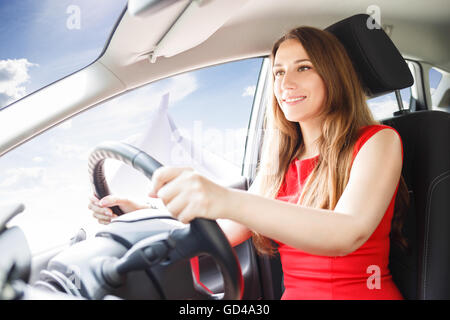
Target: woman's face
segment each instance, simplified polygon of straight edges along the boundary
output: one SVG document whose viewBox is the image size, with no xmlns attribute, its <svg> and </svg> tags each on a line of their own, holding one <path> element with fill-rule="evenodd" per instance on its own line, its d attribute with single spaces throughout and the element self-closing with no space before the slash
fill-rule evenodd
<svg viewBox="0 0 450 320">
<path fill-rule="evenodd" d="M 293 39 L 289 39 L 282 42 L 277 51 L 274 59 L 273 72 L 275 78 L 274 87 L 274 94 L 287 120 L 294 122 L 304 122 L 316 118 L 319 114 L 323 107 L 326 99 L 326 86 L 320 75 L 316 71 L 305 50 L 299 41 Z"/>
</svg>

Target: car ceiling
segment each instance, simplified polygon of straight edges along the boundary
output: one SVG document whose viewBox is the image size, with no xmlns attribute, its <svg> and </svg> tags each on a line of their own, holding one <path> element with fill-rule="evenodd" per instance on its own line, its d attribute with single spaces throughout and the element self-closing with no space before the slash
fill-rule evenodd
<svg viewBox="0 0 450 320">
<path fill-rule="evenodd" d="M 267 55 L 274 41 L 291 28 L 301 25 L 307 25 L 323 28 L 349 16 L 360 13 L 366 13 L 369 7 L 375 5 L 379 8 L 381 24 L 392 26 L 391 38 L 405 57 L 433 64 L 450 72 L 449 48 L 450 14 L 448 0 L 413 1 L 399 0 L 367 1 L 347 1 L 321 0 L 310 1 L 288 0 L 217 0 L 195 1 L 197 7 L 188 14 L 186 8 L 192 1 L 182 0 L 146 18 L 133 17 L 125 13 L 100 61 L 120 79 L 127 89 L 133 88 L 164 77 L 209 65 L 239 59 Z M 159 56 L 154 64 L 150 62 L 147 55 L 156 49 Z M 172 25 L 181 21 L 182 25 L 173 32 Z"/>
</svg>

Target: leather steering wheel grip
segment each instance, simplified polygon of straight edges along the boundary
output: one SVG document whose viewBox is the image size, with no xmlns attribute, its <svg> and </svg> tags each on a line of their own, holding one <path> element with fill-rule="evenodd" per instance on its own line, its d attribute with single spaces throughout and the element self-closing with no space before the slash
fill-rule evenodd
<svg viewBox="0 0 450 320">
<path fill-rule="evenodd" d="M 125 143 L 111 142 L 105 142 L 99 145 L 91 152 L 88 163 L 88 172 L 97 198 L 100 199 L 110 194 L 110 191 L 105 177 L 104 166 L 104 161 L 107 159 L 114 159 L 131 166 L 141 172 L 147 177 L 151 179 L 154 171 L 162 165 L 157 161 L 144 152 L 131 145 Z M 117 215 L 121 215 L 125 213 L 117 206 L 115 206 L 110 209 Z"/>
<path fill-rule="evenodd" d="M 224 283 L 224 294 L 219 296 L 224 300 L 241 299 L 242 297 L 244 283 L 240 266 L 239 261 L 234 251 L 231 247 L 222 230 L 215 221 L 211 220 L 196 218 L 189 224 L 193 234 L 197 239 L 197 243 L 202 245 L 199 252 L 208 253 L 218 265 L 223 277 Z M 90 154 L 88 162 L 88 172 L 97 197 L 100 199 L 110 194 L 109 188 L 104 173 L 104 163 L 106 159 L 113 159 L 118 160 L 134 168 L 144 174 L 147 178 L 151 179 L 154 171 L 162 165 L 152 157 L 143 151 L 131 145 L 120 142 L 104 142 L 96 147 Z M 111 208 L 114 213 L 118 215 L 123 214 L 123 211 L 117 206 Z M 217 299 L 217 295 L 210 295 L 211 299 Z"/>
</svg>

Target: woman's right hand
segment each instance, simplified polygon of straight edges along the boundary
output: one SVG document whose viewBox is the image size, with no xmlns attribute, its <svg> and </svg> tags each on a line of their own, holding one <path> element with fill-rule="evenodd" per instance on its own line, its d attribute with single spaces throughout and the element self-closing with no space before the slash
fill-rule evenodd
<svg viewBox="0 0 450 320">
<path fill-rule="evenodd" d="M 94 218 L 98 219 L 98 222 L 102 224 L 109 224 L 113 218 L 118 216 L 109 208 L 115 206 L 119 206 L 124 213 L 128 213 L 134 211 L 147 208 L 146 206 L 138 204 L 128 199 L 119 197 L 115 195 L 109 195 L 99 200 L 98 198 L 93 195 L 89 197 L 89 202 L 88 207 L 93 213 Z"/>
</svg>

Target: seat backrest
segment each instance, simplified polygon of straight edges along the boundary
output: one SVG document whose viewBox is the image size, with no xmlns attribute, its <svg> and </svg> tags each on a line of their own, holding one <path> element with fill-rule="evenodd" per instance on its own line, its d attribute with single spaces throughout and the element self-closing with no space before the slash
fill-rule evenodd
<svg viewBox="0 0 450 320">
<path fill-rule="evenodd" d="M 390 261 L 390 268 L 394 280 L 406 299 L 450 299 L 450 130 L 450 113 L 438 111 L 421 111 L 384 120 L 384 124 L 394 127 L 399 133 L 402 138 L 404 150 L 404 160 L 402 174 L 408 187 L 410 198 L 410 204 L 403 230 L 408 242 L 409 248 L 405 251 L 395 244 L 391 242 Z"/>
</svg>

